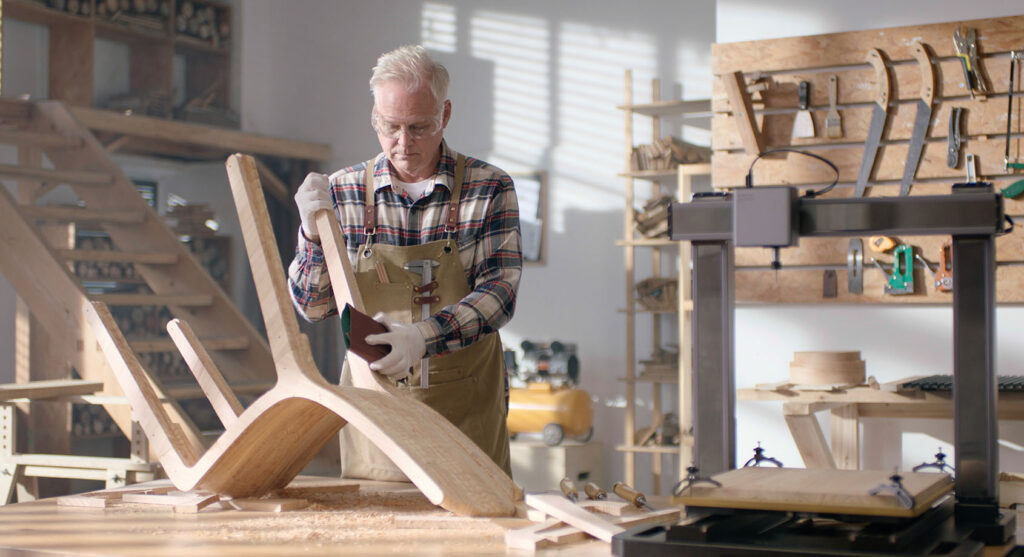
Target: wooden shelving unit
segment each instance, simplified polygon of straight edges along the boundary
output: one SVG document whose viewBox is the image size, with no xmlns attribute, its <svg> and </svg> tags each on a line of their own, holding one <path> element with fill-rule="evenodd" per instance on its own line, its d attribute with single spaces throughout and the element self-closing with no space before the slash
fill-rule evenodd
<svg viewBox="0 0 1024 557">
<path fill-rule="evenodd" d="M 710 164 L 683 164 L 670 169 L 636 170 L 631 167 L 632 152 L 637 141 L 634 130 L 634 117 L 640 115 L 652 118 L 652 141 L 662 137 L 661 118 L 710 111 L 710 101 L 663 101 L 658 98 L 660 85 L 656 78 L 652 83 L 652 99 L 651 103 L 633 104 L 633 74 L 627 70 L 625 77 L 625 103 L 619 107 L 625 114 L 625 171 L 618 175 L 624 178 L 625 198 L 623 239 L 615 243 L 623 248 L 626 290 L 626 308 L 620 311 L 626 315 L 625 351 L 626 361 L 625 376 L 621 378 L 625 388 L 626 410 L 624 443 L 615 448 L 625 456 L 624 480 L 634 486 L 637 476 L 637 454 L 651 455 L 652 493 L 660 494 L 665 486 L 663 482 L 663 457 L 677 455 L 679 459 L 681 475 L 691 460 L 688 409 L 687 403 L 690 365 L 689 314 L 692 309 L 690 294 L 689 244 L 661 238 L 646 238 L 637 231 L 634 210 L 642 202 L 637 193 L 639 183 L 651 184 L 651 197 L 670 195 L 677 199 L 687 199 L 692 189 L 692 176 L 710 174 Z M 680 445 L 660 445 L 642 444 L 637 437 L 638 427 L 660 427 L 664 413 L 664 388 L 665 384 L 678 384 L 681 404 L 677 413 L 680 420 Z M 636 289 L 638 282 L 646 278 L 663 278 L 663 264 L 673 257 L 679 260 L 677 275 L 676 304 L 670 307 L 650 308 L 639 305 Z M 664 330 L 667 319 L 678 319 L 680 353 L 673 373 L 639 371 L 640 360 L 662 354 L 666 344 L 677 340 L 667 338 Z M 637 328 L 639 319 L 651 319 L 652 333 L 650 352 L 637 350 Z M 637 384 L 650 385 L 652 392 L 652 406 L 648 422 L 645 416 L 640 416 L 637 401 Z M 652 266 L 648 272 L 636 268 L 638 253 L 648 249 Z"/>
<path fill-rule="evenodd" d="M 231 6 L 207 0 L 164 0 L 142 3 L 149 7 L 156 6 L 155 12 L 134 12 L 134 7 L 126 11 L 108 12 L 106 0 L 83 0 L 74 4 L 79 9 L 76 13 L 55 9 L 42 2 L 27 0 L 6 0 L 3 5 L 5 17 L 49 27 L 49 59 L 48 86 L 50 99 L 64 101 L 73 106 L 94 107 L 99 100 L 94 98 L 94 56 L 96 39 L 104 39 L 124 44 L 130 47 L 129 96 L 153 100 L 146 111 L 134 111 L 161 117 L 172 117 L 172 103 L 176 86 L 183 88 L 185 102 L 199 100 L 206 109 L 227 109 L 230 97 Z M 184 30 L 178 30 L 184 5 L 190 5 L 194 13 L 210 13 L 214 23 L 205 24 L 204 30 L 213 25 L 213 29 L 202 34 L 206 37 L 193 36 L 186 24 Z M 185 62 L 185 83 L 176 85 L 172 80 L 175 56 L 183 57 Z"/>
</svg>

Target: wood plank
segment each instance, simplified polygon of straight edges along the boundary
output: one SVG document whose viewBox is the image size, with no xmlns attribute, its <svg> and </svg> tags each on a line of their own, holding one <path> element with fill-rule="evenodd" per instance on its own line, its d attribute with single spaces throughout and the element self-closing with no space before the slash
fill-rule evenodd
<svg viewBox="0 0 1024 557">
<path fill-rule="evenodd" d="M 674 497 L 673 501 L 689 506 L 804 512 L 833 513 L 860 516 L 882 516 L 905 517 L 917 516 L 929 508 L 936 500 L 952 490 L 953 482 L 947 474 L 901 472 L 903 486 L 915 499 L 915 506 L 909 509 L 901 506 L 891 494 L 869 495 L 870 490 L 881 484 L 889 484 L 892 472 L 874 471 L 751 467 L 733 470 L 713 476 L 723 487 L 697 485 L 684 496 Z"/>
<path fill-rule="evenodd" d="M 995 142 L 1005 147 L 1006 115 L 1006 104 L 995 101 L 979 104 L 965 98 L 950 99 L 935 102 L 927 138 L 932 141 L 944 142 L 948 135 L 949 118 L 953 108 L 967 109 L 961 121 L 961 131 L 964 149 L 972 151 L 976 145 L 985 142 Z M 870 106 L 858 105 L 843 109 L 843 136 L 835 139 L 820 137 L 793 140 L 790 135 L 795 113 L 781 110 L 761 115 L 763 121 L 765 148 L 795 146 L 828 153 L 825 147 L 850 146 L 865 142 L 870 118 Z M 890 106 L 889 123 L 884 138 L 886 142 L 909 141 L 912 134 L 916 112 L 913 101 L 903 101 Z M 719 114 L 714 117 L 712 141 L 716 151 L 735 151 L 744 148 L 736 119 L 730 114 Z M 1011 156 L 1020 143 L 1021 130 L 1019 126 L 1011 126 Z M 810 110 L 816 126 L 823 123 L 827 106 Z M 1020 102 L 1015 99 L 1015 113 Z"/>
<path fill-rule="evenodd" d="M 111 185 L 112 177 L 108 174 L 101 172 L 78 170 L 64 170 L 5 164 L 0 164 L 0 176 L 11 178 L 27 178 L 49 182 L 86 186 L 96 186 Z"/>
<path fill-rule="evenodd" d="M 860 469 L 860 449 L 859 414 L 857 405 L 845 405 L 831 410 L 831 447 L 833 458 L 838 468 L 852 470 Z"/>
<path fill-rule="evenodd" d="M 158 459 L 165 467 L 174 466 L 171 458 L 175 457 L 186 466 L 192 466 L 198 459 L 200 450 L 198 446 L 174 435 L 176 424 L 171 419 L 136 356 L 131 352 L 126 340 L 120 332 L 108 308 L 101 302 L 85 302 L 84 308 L 86 316 L 97 335 L 97 341 L 108 356 L 108 361 L 131 406 L 135 418 L 146 433 L 152 448 Z M 121 358 L 109 358 L 112 353 L 121 354 Z M 182 490 L 188 490 L 193 486 L 188 486 Z"/>
<path fill-rule="evenodd" d="M 244 350 L 250 347 L 249 337 L 239 335 L 237 336 L 226 336 L 204 337 L 199 340 L 205 348 L 210 351 L 227 350 Z M 132 349 L 137 353 L 166 352 L 172 352 L 176 350 L 174 342 L 169 338 L 141 338 L 137 339 L 129 339 L 129 343 Z M 264 390 L 273 384 L 266 384 Z"/>
<path fill-rule="evenodd" d="M 16 131 L 0 130 L 0 143 L 4 144 L 24 146 L 31 146 L 39 148 L 56 149 L 68 149 L 79 148 L 83 146 L 83 141 L 79 138 L 65 136 L 50 132 L 39 132 L 20 130 Z"/>
<path fill-rule="evenodd" d="M 218 501 L 219 497 L 217 494 L 205 492 L 193 492 L 169 491 L 165 493 L 124 493 L 121 498 L 123 502 L 128 503 L 176 507 L 179 506 L 204 506 Z"/>
<path fill-rule="evenodd" d="M 930 45 L 937 57 L 951 57 L 955 55 L 951 38 L 958 25 L 977 29 L 981 56 L 986 57 L 1020 48 L 1020 29 L 1024 27 L 1024 16 L 1005 17 L 957 21 L 945 23 L 897 27 L 776 39 L 712 44 L 712 73 L 718 75 L 739 71 L 760 71 L 765 72 L 786 71 L 795 68 L 820 68 L 848 65 L 860 65 L 863 61 L 867 45 L 883 50 L 890 59 L 909 60 L 912 41 L 919 41 Z M 990 66 L 986 59 L 982 65 Z"/>
<path fill-rule="evenodd" d="M 109 508 L 114 501 L 119 501 L 122 494 L 115 492 L 89 492 L 87 493 L 75 494 L 63 496 L 57 498 L 57 506 L 93 508 Z"/>
<path fill-rule="evenodd" d="M 96 223 L 137 224 L 145 221 L 146 216 L 145 212 L 134 210 L 104 209 L 96 209 L 73 207 L 43 206 L 21 206 L 20 209 L 26 216 L 38 219 L 50 220 L 59 222 Z"/>
<path fill-rule="evenodd" d="M 798 104 L 798 83 L 806 80 L 810 85 L 809 105 L 812 109 L 823 110 L 828 107 L 827 86 L 828 76 L 837 75 L 837 108 L 845 111 L 873 102 L 873 89 L 861 85 L 873 81 L 874 73 L 866 63 L 857 66 L 818 68 L 795 67 L 781 73 L 774 73 L 768 77 L 768 88 L 761 92 L 759 106 L 755 108 L 755 114 L 794 114 Z M 963 76 L 959 59 L 952 56 L 932 59 L 937 75 L 935 100 L 943 102 L 963 102 L 982 109 L 988 103 L 972 102 L 963 82 Z M 919 98 L 920 73 L 910 56 L 903 59 L 890 60 L 889 67 L 894 80 L 900 87 L 892 90 L 891 101 L 903 104 Z M 986 72 L 992 93 L 998 97 L 1006 95 L 1009 87 L 1009 56 L 1004 53 L 987 58 Z M 726 90 L 721 76 L 712 80 L 712 105 L 714 116 L 720 116 L 730 111 Z M 994 105 L 1002 107 L 1005 122 L 1005 102 L 995 101 Z M 818 141 L 827 139 L 819 136 Z"/>
<path fill-rule="evenodd" d="M 610 543 L 613 535 L 626 531 L 623 527 L 617 525 L 579 507 L 560 495 L 549 493 L 526 493 L 524 499 L 526 504 L 568 524 L 574 526 L 603 541 Z"/>
<path fill-rule="evenodd" d="M 936 292 L 929 276 L 926 281 L 915 273 L 916 294 L 908 295 L 891 295 L 884 292 L 885 279 L 880 271 L 872 267 L 864 272 L 864 291 L 860 294 L 850 294 L 846 288 L 847 278 L 845 269 L 836 270 L 837 280 L 840 287 L 835 298 L 824 298 L 822 294 L 822 270 L 783 269 L 777 273 L 771 269 L 750 271 L 739 268 L 735 278 L 735 295 L 738 302 L 792 303 L 863 304 L 951 304 L 952 298 L 951 293 Z M 996 270 L 996 299 L 998 303 L 1018 303 L 1024 301 L 1024 266 L 998 266 Z"/>
<path fill-rule="evenodd" d="M 311 361 L 312 357 L 308 343 L 299 331 L 296 313 L 291 304 L 289 291 L 284 279 L 286 275 L 276 244 L 256 164 L 252 157 L 235 154 L 228 158 L 226 166 L 251 268 L 273 358 L 276 365 L 279 381 L 282 373 L 303 376 L 299 362 Z"/>
<path fill-rule="evenodd" d="M 150 294 L 98 294 L 93 296 L 93 299 L 110 305 L 121 306 L 165 306 L 198 307 L 209 306 L 213 304 L 213 296 L 208 294 L 188 294 L 172 295 Z"/>
<path fill-rule="evenodd" d="M 819 161 L 792 153 L 787 153 L 782 156 L 775 155 L 759 160 L 754 171 L 755 186 L 772 185 L 810 185 L 823 186 L 835 179 L 833 170 Z M 883 142 L 880 148 L 873 179 L 868 185 L 884 188 L 884 194 L 871 190 L 871 196 L 899 194 L 897 186 L 902 176 L 907 150 L 907 142 Z M 946 145 L 944 140 L 930 139 L 925 144 L 914 185 L 927 181 L 943 182 L 947 184 L 965 181 L 965 170 L 951 169 L 946 165 Z M 744 153 L 716 152 L 711 156 L 715 187 L 743 187 L 752 157 Z M 1010 176 L 1020 179 L 1023 175 L 1012 175 L 1003 170 L 1004 143 L 1000 141 L 985 141 L 972 146 L 966 151 L 976 155 L 979 179 Z M 811 149 L 817 154 L 824 156 L 839 169 L 839 189 L 856 182 L 862 151 L 862 146 L 838 146 L 827 150 Z"/>
<path fill-rule="evenodd" d="M 80 107 L 71 108 L 73 115 L 81 124 L 94 131 L 108 132 L 150 139 L 164 140 L 187 145 L 216 148 L 223 150 L 317 161 L 327 161 L 332 157 L 329 144 L 300 141 L 242 132 L 206 125 L 178 122 L 141 115 L 126 115 L 99 109 Z"/>
<path fill-rule="evenodd" d="M 167 325 L 168 332 L 221 422 L 226 427 L 230 426 L 245 409 L 241 404 L 220 372 L 216 365 L 191 328 L 186 322 L 176 318 L 170 321 Z"/>
<path fill-rule="evenodd" d="M 7 401 L 13 399 L 42 399 L 65 396 L 93 394 L 103 390 L 104 385 L 102 381 L 92 381 L 65 379 L 63 380 L 52 380 L 34 381 L 26 383 L 0 384 L 0 401 Z"/>
<path fill-rule="evenodd" d="M 324 257 L 330 277 L 335 301 L 339 308 L 343 308 L 346 303 L 351 305 L 357 310 L 365 312 L 365 306 L 353 271 L 344 239 L 337 218 L 332 212 L 324 210 L 317 213 L 314 220 L 317 231 L 322 243 Z M 346 357 L 353 379 L 353 385 L 357 387 L 382 391 L 392 391 L 392 388 L 381 375 L 373 372 L 366 360 L 351 352 L 347 352 Z"/>
<path fill-rule="evenodd" d="M 765 144 L 760 125 L 755 118 L 750 97 L 746 90 L 742 73 L 737 71 L 730 75 L 723 76 L 723 81 L 727 94 L 731 111 L 746 154 L 754 157 L 764 151 Z"/>
<path fill-rule="evenodd" d="M 126 252 L 111 250 L 60 249 L 54 250 L 56 255 L 67 261 L 111 262 L 156 265 L 169 265 L 179 262 L 179 254 L 172 252 L 163 253 L 145 252 Z"/>
<path fill-rule="evenodd" d="M 229 501 L 230 505 L 236 509 L 244 511 L 265 512 L 281 512 L 291 510 L 298 510 L 309 506 L 310 502 L 306 499 L 288 498 L 236 498 Z"/>
<path fill-rule="evenodd" d="M 817 418 L 814 414 L 790 414 L 784 412 L 784 418 L 799 451 L 805 467 L 810 468 L 817 468 L 832 469 L 836 468 L 829 446 L 824 436 Z"/>
<path fill-rule="evenodd" d="M 149 472 L 153 471 L 154 464 L 135 462 L 125 458 L 80 456 L 72 455 L 26 454 L 16 454 L 4 459 L 17 464 L 27 466 L 51 466 L 65 468 Z"/>
</svg>

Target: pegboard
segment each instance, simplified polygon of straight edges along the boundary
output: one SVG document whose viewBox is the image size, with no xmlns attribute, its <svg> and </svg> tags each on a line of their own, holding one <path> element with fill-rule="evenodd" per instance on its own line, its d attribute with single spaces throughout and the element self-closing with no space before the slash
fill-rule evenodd
<svg viewBox="0 0 1024 557">
<path fill-rule="evenodd" d="M 951 184 L 966 181 L 966 155 L 974 154 L 978 178 L 992 183 L 997 190 L 1024 178 L 1024 171 L 1008 172 L 1003 168 L 1007 119 L 1010 52 L 1024 50 L 1024 16 L 1017 16 L 768 40 L 713 44 L 712 49 L 712 149 L 712 185 L 718 189 L 741 188 L 758 148 L 750 148 L 752 130 L 762 150 L 787 147 L 808 150 L 829 160 L 839 169 L 839 182 L 826 198 L 852 197 L 855 189 L 877 90 L 876 71 L 867 61 L 870 49 L 879 49 L 886 61 L 891 83 L 887 121 L 867 189 L 868 196 L 898 196 L 921 90 L 923 71 L 911 51 L 922 42 L 930 55 L 935 81 L 931 120 L 910 196 L 949 193 Z M 756 270 L 770 265 L 770 251 L 751 247 L 736 249 L 736 300 L 741 302 L 850 303 L 949 303 L 952 295 L 936 291 L 930 274 L 920 267 L 915 273 L 915 295 L 884 295 L 885 276 L 866 260 L 874 255 L 891 271 L 892 254 L 865 252 L 863 294 L 848 293 L 846 269 L 849 238 L 801 238 L 799 247 L 781 250 L 782 271 Z M 1024 198 L 1006 199 L 1005 212 L 1021 224 L 1013 233 L 997 238 L 997 300 L 1004 303 L 1024 302 Z M 754 186 L 793 185 L 803 189 L 818 189 L 832 181 L 834 172 L 821 162 L 791 152 L 762 157 L 753 168 Z M 990 90 L 985 97 L 971 96 L 952 40 L 957 27 L 975 30 L 981 74 Z M 814 138 L 791 138 L 798 107 L 798 85 L 802 80 L 810 83 L 810 110 L 814 124 Z M 1009 157 L 1024 161 L 1020 75 L 1015 78 Z M 960 161 L 956 169 L 947 165 L 947 141 L 950 115 L 954 107 L 962 108 Z M 842 137 L 825 137 L 825 118 L 829 108 L 828 82 L 831 75 L 837 76 L 837 108 L 841 117 Z M 911 244 L 935 269 L 944 237 L 901 237 L 901 242 Z M 838 288 L 835 298 L 824 297 L 823 272 L 827 267 L 836 270 Z M 730 102 L 730 85 L 736 100 L 737 71 L 742 73 L 744 103 Z"/>
</svg>

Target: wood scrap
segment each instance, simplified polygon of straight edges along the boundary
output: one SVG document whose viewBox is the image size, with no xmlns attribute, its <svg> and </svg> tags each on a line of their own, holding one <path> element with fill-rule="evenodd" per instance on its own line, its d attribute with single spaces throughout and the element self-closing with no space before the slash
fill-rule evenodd
<svg viewBox="0 0 1024 557">
<path fill-rule="evenodd" d="M 599 539 L 610 543 L 613 535 L 626 531 L 623 527 L 617 525 L 588 511 L 577 506 L 560 495 L 549 493 L 526 493 L 525 502 L 529 505 L 542 511 L 553 517 L 561 520 L 570 525 L 574 526 Z"/>
<path fill-rule="evenodd" d="M 57 498 L 57 504 L 60 506 L 93 508 L 106 508 L 110 506 L 112 502 L 121 500 L 122 494 L 118 492 L 93 491 L 84 493 L 62 496 Z"/>
<path fill-rule="evenodd" d="M 342 484 L 338 484 L 336 480 L 330 479 L 312 479 L 296 478 L 288 486 L 271 492 L 271 497 L 288 499 L 332 495 L 344 493 L 350 493 L 359 491 L 360 487 L 358 483 Z"/>
<path fill-rule="evenodd" d="M 177 508 L 181 507 L 184 511 L 195 507 L 196 511 L 219 500 L 219 496 L 214 493 L 199 491 L 184 492 L 180 491 L 168 491 L 163 493 L 141 492 L 129 492 L 122 495 L 121 500 L 125 503 L 164 506 Z"/>
<path fill-rule="evenodd" d="M 611 533 L 604 541 L 610 541 L 612 535 L 627 528 L 647 524 L 653 525 L 675 523 L 681 518 L 681 509 L 674 507 L 642 513 L 629 503 L 618 501 L 584 501 L 576 505 L 556 494 L 527 494 L 527 504 L 537 504 L 537 495 L 543 496 L 541 506 L 545 513 L 558 513 L 529 526 L 507 531 L 505 537 L 507 546 L 520 549 L 532 550 L 584 540 L 590 535 L 602 540 L 601 536 Z M 604 518 L 600 516 L 601 511 L 608 511 L 616 516 Z M 591 529 L 579 527 L 585 524 Z M 551 506 L 547 506 L 548 500 Z"/>
<path fill-rule="evenodd" d="M 229 500 L 229 504 L 237 510 L 263 512 L 280 512 L 301 509 L 309 506 L 309 502 L 305 499 L 291 498 L 238 498 Z"/>
</svg>

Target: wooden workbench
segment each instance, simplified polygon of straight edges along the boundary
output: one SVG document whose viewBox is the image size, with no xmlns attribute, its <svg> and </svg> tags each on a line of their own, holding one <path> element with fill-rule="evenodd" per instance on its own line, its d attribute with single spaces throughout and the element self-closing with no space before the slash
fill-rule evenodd
<svg viewBox="0 0 1024 557">
<path fill-rule="evenodd" d="M 861 418 L 870 417 L 899 418 L 952 418 L 953 402 L 951 392 L 899 391 L 897 386 L 914 378 L 907 378 L 882 385 L 878 388 L 859 386 L 830 391 L 787 389 L 772 390 L 760 389 L 737 389 L 737 401 L 783 401 L 783 413 L 806 468 L 821 468 L 858 469 L 860 459 L 859 427 Z M 1014 391 L 998 392 L 997 406 L 998 418 L 1006 420 L 1024 420 L 1024 392 Z M 815 414 L 825 410 L 831 411 L 831 445 L 826 439 Z"/>
<path fill-rule="evenodd" d="M 411 555 L 530 555 L 526 551 L 506 549 L 504 531 L 532 524 L 529 520 L 517 518 L 462 518 L 431 504 L 412 484 L 337 479 L 338 484 L 359 483 L 358 491 L 311 498 L 313 503 L 305 509 L 278 513 L 223 510 L 214 505 L 194 514 L 178 513 L 166 508 L 121 503 L 103 510 L 58 506 L 56 498 L 0 506 L 0 554 L 45 555 L 72 553 L 79 555 L 170 557 L 316 555 Z M 592 540 L 539 551 L 535 555 L 578 556 L 611 555 L 610 544 Z M 170 485 L 166 479 L 128 487 L 135 489 Z"/>
</svg>

